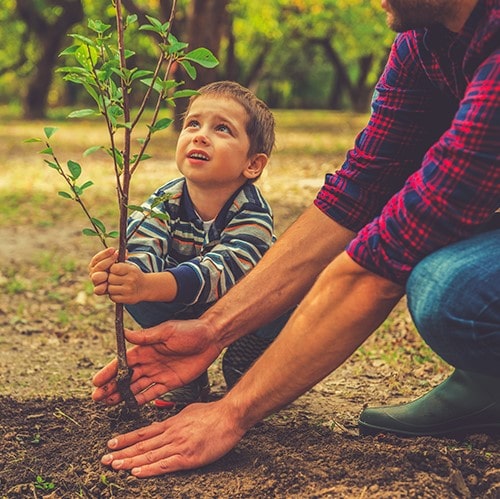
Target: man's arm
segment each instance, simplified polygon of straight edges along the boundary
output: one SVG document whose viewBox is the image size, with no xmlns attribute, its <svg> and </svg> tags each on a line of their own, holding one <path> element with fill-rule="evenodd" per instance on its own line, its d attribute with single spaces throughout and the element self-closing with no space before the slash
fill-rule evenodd
<svg viewBox="0 0 500 499">
<path fill-rule="evenodd" d="M 338 224 L 313 205 L 303 213 L 266 254 L 259 264 L 232 289 L 202 316 L 203 321 L 212 325 L 216 340 L 222 348 L 228 346 L 240 337 L 272 321 L 299 303 L 310 289 L 320 273 L 334 258 L 340 254 L 356 234 Z"/>
<path fill-rule="evenodd" d="M 276 340 L 255 364 L 223 399 L 210 404 L 193 404 L 166 421 L 117 437 L 109 442 L 112 453 L 103 457 L 102 461 L 116 469 L 131 469 L 134 476 L 144 477 L 203 466 L 220 458 L 235 446 L 249 428 L 258 421 L 295 399 L 344 362 L 384 319 L 403 294 L 403 288 L 362 268 L 343 252 L 322 274 Z"/>
<path fill-rule="evenodd" d="M 301 395 L 341 365 L 385 319 L 404 293 L 404 288 L 361 267 L 344 252 L 326 268 L 290 319 L 286 327 L 265 353 L 227 396 L 223 402 L 230 412 L 237 415 L 238 427 L 245 432 L 261 419 L 281 408 Z"/>
</svg>

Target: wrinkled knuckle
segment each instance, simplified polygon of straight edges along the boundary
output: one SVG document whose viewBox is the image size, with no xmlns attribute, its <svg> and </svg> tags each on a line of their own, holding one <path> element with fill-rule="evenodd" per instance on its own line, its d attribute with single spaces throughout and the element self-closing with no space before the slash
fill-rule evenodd
<svg viewBox="0 0 500 499">
<path fill-rule="evenodd" d="M 152 451 L 148 451 L 145 455 L 145 457 L 148 463 L 150 464 L 155 463 L 156 460 L 155 459 L 154 452 Z"/>
<path fill-rule="evenodd" d="M 140 442 L 136 443 L 136 447 L 139 452 L 139 453 L 144 454 L 146 453 L 146 449 L 145 444 L 143 441 L 138 441 Z M 140 434 L 139 434 L 139 436 L 144 436 Z"/>
<path fill-rule="evenodd" d="M 171 468 L 171 464 L 169 459 L 161 459 L 158 464 L 160 468 L 163 472 L 166 472 L 170 470 Z"/>
</svg>

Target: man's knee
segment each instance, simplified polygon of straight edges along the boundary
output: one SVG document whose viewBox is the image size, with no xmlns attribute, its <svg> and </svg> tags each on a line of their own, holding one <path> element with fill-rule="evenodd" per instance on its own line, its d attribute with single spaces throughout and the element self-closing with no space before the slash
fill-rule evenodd
<svg viewBox="0 0 500 499">
<path fill-rule="evenodd" d="M 459 280 L 456 271 L 447 256 L 437 252 L 424 259 L 415 267 L 410 275 L 406 288 L 408 306 L 413 320 L 419 332 L 426 340 L 443 330 L 443 321 L 449 320 L 451 315 L 449 308 L 455 306 L 455 300 L 453 294 L 456 287 L 454 281 Z"/>
</svg>

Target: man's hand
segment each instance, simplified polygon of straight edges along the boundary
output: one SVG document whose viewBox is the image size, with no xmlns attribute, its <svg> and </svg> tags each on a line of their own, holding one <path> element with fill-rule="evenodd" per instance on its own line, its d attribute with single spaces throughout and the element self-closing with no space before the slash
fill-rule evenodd
<svg viewBox="0 0 500 499">
<path fill-rule="evenodd" d="M 212 332 L 209 326 L 200 320 L 168 321 L 152 328 L 140 331 L 126 331 L 126 339 L 136 345 L 127 351 L 128 364 L 133 370 L 131 389 L 139 404 L 144 404 L 173 389 L 184 385 L 199 376 L 218 356 L 222 349 L 217 341 L 213 340 Z M 93 377 L 93 383 L 96 387 L 92 397 L 96 401 L 103 401 L 109 405 L 115 405 L 121 401 L 115 380 L 117 369 L 117 364 L 115 359 Z"/>
<path fill-rule="evenodd" d="M 190 405 L 176 415 L 162 422 L 153 424 L 130 433 L 118 436 L 107 443 L 112 452 L 101 459 L 103 464 L 112 466 L 115 470 L 130 469 L 133 476 L 143 478 L 181 470 L 197 468 L 216 461 L 232 449 L 243 437 L 244 431 L 234 426 L 234 418 L 225 408 L 223 400 L 211 403 Z"/>
</svg>

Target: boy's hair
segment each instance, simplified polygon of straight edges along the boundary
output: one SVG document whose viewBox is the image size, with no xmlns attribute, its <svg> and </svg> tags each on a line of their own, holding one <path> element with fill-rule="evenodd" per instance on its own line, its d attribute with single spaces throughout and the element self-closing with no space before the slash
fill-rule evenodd
<svg viewBox="0 0 500 499">
<path fill-rule="evenodd" d="M 236 82 L 224 80 L 211 83 L 204 86 L 199 89 L 197 94 L 192 96 L 189 101 L 188 110 L 193 101 L 200 96 L 205 95 L 219 96 L 233 99 L 240 103 L 246 110 L 248 117 L 246 125 L 246 131 L 250 142 L 249 157 L 260 152 L 270 156 L 275 143 L 275 120 L 269 108 L 263 101 L 256 97 L 254 93 Z"/>
</svg>

